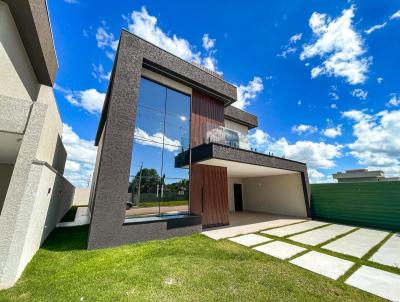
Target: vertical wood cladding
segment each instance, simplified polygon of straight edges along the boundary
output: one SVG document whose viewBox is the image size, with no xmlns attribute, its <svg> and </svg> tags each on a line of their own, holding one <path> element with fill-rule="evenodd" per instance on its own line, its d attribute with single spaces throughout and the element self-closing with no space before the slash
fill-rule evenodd
<svg viewBox="0 0 400 302">
<path fill-rule="evenodd" d="M 191 180 L 193 184 L 191 187 L 191 201 L 190 206 L 192 214 L 197 214 L 202 216 L 202 221 L 203 227 L 207 227 L 221 225 L 225 225 L 229 224 L 229 212 L 227 184 L 227 167 L 221 167 L 197 164 L 193 164 L 191 168 Z"/>
<path fill-rule="evenodd" d="M 192 103 L 191 126 L 191 143 L 193 147 L 200 145 L 206 142 L 207 132 L 212 129 L 216 128 L 220 126 L 224 126 L 224 106 L 222 102 L 212 98 L 212 97 L 205 95 L 193 89 L 192 94 Z"/>
</svg>

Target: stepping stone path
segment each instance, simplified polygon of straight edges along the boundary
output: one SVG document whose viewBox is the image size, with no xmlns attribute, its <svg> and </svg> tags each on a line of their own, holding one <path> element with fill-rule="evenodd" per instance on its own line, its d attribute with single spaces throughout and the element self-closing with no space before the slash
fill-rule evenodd
<svg viewBox="0 0 400 302">
<path fill-rule="evenodd" d="M 238 226 L 234 227 L 224 227 L 219 229 L 203 231 L 202 234 L 215 240 L 223 239 L 245 234 L 253 233 L 268 229 L 287 225 L 304 221 L 304 219 L 277 219 L 275 220 L 269 221 L 251 224 Z"/>
<path fill-rule="evenodd" d="M 336 252 L 360 258 L 366 254 L 370 250 L 384 239 L 389 233 L 382 231 L 367 229 L 360 229 L 328 244 L 322 247 L 325 249 Z"/>
<path fill-rule="evenodd" d="M 262 233 L 271 235 L 276 236 L 282 237 L 313 229 L 320 226 L 327 225 L 327 223 L 316 221 L 308 221 L 310 222 L 306 222 L 287 226 L 264 231 Z"/>
<path fill-rule="evenodd" d="M 386 242 L 383 245 L 370 259 L 370 261 L 376 262 L 382 264 L 394 267 L 400 268 L 400 233 L 396 234 L 395 234 Z M 399 286 L 400 288 L 400 283 Z"/>
<path fill-rule="evenodd" d="M 322 275 L 332 279 L 336 280 L 352 267 L 354 264 L 353 262 L 335 257 L 317 252 L 312 251 L 290 261 L 292 263 L 303 268 Z"/>
<path fill-rule="evenodd" d="M 293 257 L 293 256 L 302 252 L 306 250 L 304 248 L 290 244 L 278 241 L 274 242 L 255 247 L 254 249 L 258 251 L 266 254 L 280 259 L 283 260 Z"/>
<path fill-rule="evenodd" d="M 291 240 L 305 244 L 315 246 L 350 231 L 355 228 L 349 226 L 333 224 L 319 229 L 307 232 L 297 235 L 288 238 Z"/>
<path fill-rule="evenodd" d="M 347 279 L 345 283 L 360 289 L 379 296 L 388 299 L 392 301 L 400 301 L 400 275 L 395 274 L 381 270 L 366 266 L 363 266 L 359 269 Z"/>
<path fill-rule="evenodd" d="M 244 235 L 228 239 L 230 240 L 237 243 L 248 247 L 271 241 L 272 241 L 272 239 L 262 236 L 255 234 L 246 234 L 248 235 Z"/>
<path fill-rule="evenodd" d="M 256 234 L 241 235 L 233 238 L 228 239 L 234 242 L 250 247 L 259 252 L 284 260 L 291 259 L 290 263 L 332 279 L 336 280 L 345 274 L 355 263 L 351 261 L 316 251 L 310 251 L 299 256 L 298 255 L 308 249 L 295 244 L 291 244 Z M 285 220 L 269 224 L 266 228 L 277 227 L 261 233 L 281 237 L 293 235 L 287 239 L 313 246 L 318 245 L 355 229 L 355 227 L 335 224 L 327 225 L 323 222 L 313 221 L 302 222 L 290 225 Z M 400 273 L 395 273 L 367 266 L 362 266 L 348 277 L 345 283 L 378 296 L 394 301 L 400 302 Z M 381 242 L 390 233 L 382 231 L 361 228 L 329 243 L 321 248 L 346 255 L 361 258 Z M 369 260 L 383 265 L 400 268 L 400 233 L 391 236 Z M 257 225 L 256 229 L 262 226 Z M 258 231 L 253 229 L 253 233 Z"/>
</svg>

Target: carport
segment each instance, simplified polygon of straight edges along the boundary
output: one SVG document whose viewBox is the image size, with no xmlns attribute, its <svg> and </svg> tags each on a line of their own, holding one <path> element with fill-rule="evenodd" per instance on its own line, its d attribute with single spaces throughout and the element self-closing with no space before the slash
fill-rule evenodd
<svg viewBox="0 0 400 302">
<path fill-rule="evenodd" d="M 252 151 L 232 147 L 216 143 L 207 143 L 193 148 L 191 156 L 191 170 L 190 209 L 191 213 L 202 216 L 203 228 L 212 227 L 218 227 L 231 224 L 230 213 L 241 212 L 261 213 L 288 217 L 303 218 L 310 217 L 310 207 L 309 188 L 307 166 L 303 163 Z M 176 166 L 188 166 L 189 160 L 189 153 L 181 153 L 176 158 Z"/>
</svg>

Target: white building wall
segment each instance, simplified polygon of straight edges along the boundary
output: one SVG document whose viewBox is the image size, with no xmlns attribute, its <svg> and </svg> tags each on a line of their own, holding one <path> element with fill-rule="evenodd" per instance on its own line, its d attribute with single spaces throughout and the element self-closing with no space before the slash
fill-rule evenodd
<svg viewBox="0 0 400 302">
<path fill-rule="evenodd" d="M 244 179 L 243 193 L 244 197 L 244 209 L 247 211 L 263 212 L 293 216 L 303 217 L 307 217 L 307 215 L 301 178 L 300 173 L 290 174 L 263 177 L 247 178 Z"/>
<path fill-rule="evenodd" d="M 242 184 L 242 195 L 243 195 L 243 179 L 239 178 L 234 178 L 228 177 L 228 196 L 229 210 L 230 212 L 234 212 L 235 211 L 234 192 L 234 184 Z M 243 204 L 245 203 L 244 198 L 245 197 L 242 196 L 243 200 Z"/>
<path fill-rule="evenodd" d="M 35 74 L 25 49 L 14 21 L 7 4 L 0 0 L 0 83 L 0 95 L 8 96 L 10 97 L 34 101 L 38 93 L 39 87 L 38 81 Z"/>
<path fill-rule="evenodd" d="M 88 206 L 90 197 L 90 188 L 76 188 L 75 191 L 73 203 L 73 206 Z"/>
<path fill-rule="evenodd" d="M 36 159 L 47 162 L 51 165 L 53 165 L 54 160 L 60 150 L 56 150 L 57 148 L 57 142 L 58 138 L 62 132 L 63 128 L 62 122 L 60 116 L 57 106 L 52 87 L 44 85 L 40 85 L 40 88 L 37 100 L 37 102 L 43 103 L 47 105 L 47 110 L 44 123 L 44 126 L 41 133 L 40 139 L 36 156 Z"/>
</svg>

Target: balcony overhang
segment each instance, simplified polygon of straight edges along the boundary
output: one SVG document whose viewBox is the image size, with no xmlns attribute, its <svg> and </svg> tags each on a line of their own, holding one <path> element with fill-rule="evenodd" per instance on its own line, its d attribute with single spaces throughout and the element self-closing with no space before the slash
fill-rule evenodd
<svg viewBox="0 0 400 302">
<path fill-rule="evenodd" d="M 287 159 L 247 150 L 232 147 L 216 143 L 208 143 L 197 146 L 192 149 L 191 160 L 192 163 L 207 164 L 211 165 L 231 167 L 236 170 L 241 168 L 250 167 L 253 169 L 255 176 L 268 172 L 272 175 L 293 173 L 300 172 L 307 172 L 307 167 L 305 163 L 303 163 Z M 189 166 L 189 152 L 185 151 L 177 155 L 175 159 L 175 165 L 179 167 Z"/>
</svg>

